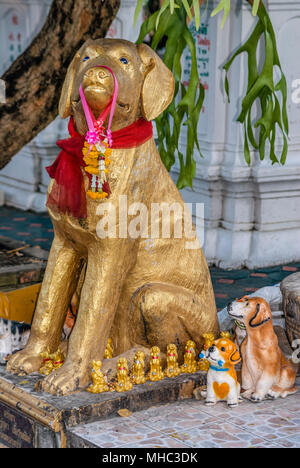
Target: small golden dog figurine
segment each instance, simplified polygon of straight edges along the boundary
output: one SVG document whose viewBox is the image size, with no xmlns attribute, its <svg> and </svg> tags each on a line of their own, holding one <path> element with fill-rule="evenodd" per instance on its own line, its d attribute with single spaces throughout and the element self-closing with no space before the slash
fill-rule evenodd
<svg viewBox="0 0 300 468">
<path fill-rule="evenodd" d="M 169 344 L 167 347 L 167 367 L 165 371 L 165 376 L 170 378 L 173 377 L 177 376 L 181 373 L 180 369 L 178 365 L 178 357 L 177 348 L 175 344 Z"/>
<path fill-rule="evenodd" d="M 53 368 L 53 365 L 50 352 L 50 351 L 49 347 L 46 352 L 40 353 L 40 357 L 41 356 L 43 360 L 43 364 L 41 368 L 39 369 L 39 373 L 44 375 L 48 375 L 52 372 Z"/>
<path fill-rule="evenodd" d="M 149 380 L 152 381 L 159 381 L 163 379 L 164 378 L 164 374 L 161 367 L 160 355 L 160 351 L 159 347 L 155 346 L 151 348 L 150 363 L 150 370 L 148 376 Z"/>
<path fill-rule="evenodd" d="M 194 373 L 197 371 L 196 352 L 196 345 L 194 341 L 190 340 L 188 340 L 185 347 L 184 362 L 184 363 L 181 367 L 181 372 L 184 373 Z"/>
<path fill-rule="evenodd" d="M 204 357 L 210 362 L 210 367 L 207 376 L 207 390 L 200 393 L 205 398 L 206 396 L 205 406 L 213 406 L 219 401 L 227 401 L 228 407 L 236 407 L 241 399 L 240 396 L 240 385 L 237 380 L 237 375 L 234 367 L 242 360 L 236 346 L 232 341 L 225 338 L 220 338 L 213 343 L 207 350 L 203 350 L 200 356 Z"/>
<path fill-rule="evenodd" d="M 93 383 L 86 390 L 92 393 L 99 393 L 108 392 L 109 388 L 106 380 L 102 372 L 101 373 L 102 363 L 100 360 L 93 360 L 92 363 L 92 373 L 91 375 Z"/>
<path fill-rule="evenodd" d="M 118 392 L 122 392 L 131 390 L 133 386 L 132 382 L 130 381 L 129 374 L 127 359 L 125 358 L 120 358 L 118 359 L 117 370 L 117 379 L 118 379 L 116 384 L 115 389 Z"/>
<path fill-rule="evenodd" d="M 143 384 L 146 382 L 145 371 L 144 373 L 145 363 L 145 353 L 142 351 L 137 351 L 135 355 L 134 360 L 132 372 L 132 380 L 134 384 Z"/>
<path fill-rule="evenodd" d="M 206 333 L 202 335 L 205 341 L 203 348 L 205 350 L 206 350 L 211 346 L 215 339 L 215 336 L 211 333 Z M 210 365 L 208 360 L 206 359 L 200 359 L 198 363 L 198 369 L 201 371 L 205 371 L 206 373 L 209 369 Z"/>
<path fill-rule="evenodd" d="M 114 349 L 113 345 L 112 340 L 110 337 L 108 340 L 106 349 L 104 355 L 104 359 L 111 359 L 113 356 Z"/>
</svg>

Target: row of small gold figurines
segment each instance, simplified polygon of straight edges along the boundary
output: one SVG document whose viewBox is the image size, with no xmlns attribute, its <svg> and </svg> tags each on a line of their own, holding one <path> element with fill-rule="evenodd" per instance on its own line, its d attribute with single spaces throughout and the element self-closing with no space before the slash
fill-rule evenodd
<svg viewBox="0 0 300 468">
<path fill-rule="evenodd" d="M 166 377 L 172 378 L 184 373 L 194 373 L 198 371 L 208 371 L 210 364 L 206 359 L 200 359 L 197 363 L 196 356 L 196 343 L 189 339 L 186 344 L 183 364 L 179 367 L 178 360 L 177 348 L 175 344 L 169 344 L 167 347 L 167 366 L 165 370 L 162 370 L 160 356 L 160 350 L 157 346 L 151 347 L 150 364 L 150 371 L 145 376 L 145 355 L 143 351 L 137 351 L 135 355 L 131 376 L 129 373 L 127 359 L 123 357 L 119 358 L 117 364 L 117 383 L 108 383 L 107 379 L 101 371 L 102 366 L 102 362 L 93 360 L 91 377 L 93 382 L 86 390 L 92 393 L 100 393 L 112 391 L 122 392 L 131 390 L 133 385 L 144 384 L 147 380 L 154 381 L 159 381 Z M 59 349 L 56 353 L 50 354 L 49 351 L 40 354 L 43 359 L 43 365 L 38 372 L 44 375 L 48 375 L 54 370 L 62 366 L 64 361 L 64 354 Z M 203 337 L 205 341 L 203 348 L 206 350 L 211 346 L 215 339 L 214 335 L 210 333 L 205 333 Z M 113 347 L 112 340 L 109 338 L 104 358 L 109 359 L 113 357 Z M 219 336 L 233 340 L 231 335 L 228 331 L 224 331 Z"/>
</svg>

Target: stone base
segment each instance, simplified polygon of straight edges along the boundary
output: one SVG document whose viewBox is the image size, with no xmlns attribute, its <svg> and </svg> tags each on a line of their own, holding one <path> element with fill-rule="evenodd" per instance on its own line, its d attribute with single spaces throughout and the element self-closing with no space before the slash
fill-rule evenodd
<svg viewBox="0 0 300 468">
<path fill-rule="evenodd" d="M 132 412 L 143 410 L 155 405 L 164 404 L 192 397 L 193 391 L 198 385 L 206 385 L 206 373 L 200 372 L 193 374 L 184 374 L 172 379 L 166 378 L 159 382 L 147 382 L 143 385 L 136 386 L 129 392 L 120 393 L 110 392 L 94 395 L 85 391 L 62 397 L 58 397 L 45 393 L 40 393 L 35 390 L 36 385 L 43 377 L 37 373 L 29 376 L 21 377 L 7 373 L 4 367 L 0 367 L 0 442 L 11 447 L 26 448 L 82 447 L 82 441 L 69 431 L 71 427 L 116 416 L 119 409 L 127 409 Z"/>
</svg>

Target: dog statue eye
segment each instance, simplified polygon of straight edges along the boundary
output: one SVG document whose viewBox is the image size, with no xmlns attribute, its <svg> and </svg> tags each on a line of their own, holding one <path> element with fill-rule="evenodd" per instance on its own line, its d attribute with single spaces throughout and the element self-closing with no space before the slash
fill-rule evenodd
<svg viewBox="0 0 300 468">
<path fill-rule="evenodd" d="M 85 56 L 83 60 L 82 61 L 84 62 L 88 60 L 89 60 L 90 57 L 89 56 Z"/>
<path fill-rule="evenodd" d="M 121 57 L 120 60 L 120 62 L 124 64 L 128 64 L 128 60 L 124 57 Z"/>
<path fill-rule="evenodd" d="M 221 347 L 221 351 L 224 352 L 226 351 L 224 347 Z"/>
</svg>

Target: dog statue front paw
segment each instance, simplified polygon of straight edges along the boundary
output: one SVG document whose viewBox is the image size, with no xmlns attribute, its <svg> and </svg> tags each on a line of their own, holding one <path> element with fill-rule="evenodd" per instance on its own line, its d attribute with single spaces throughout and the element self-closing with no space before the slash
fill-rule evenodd
<svg viewBox="0 0 300 468">
<path fill-rule="evenodd" d="M 234 408 L 238 406 L 239 400 L 232 402 L 228 401 L 227 404 L 228 408 Z"/>
<path fill-rule="evenodd" d="M 41 384 L 41 389 L 45 392 L 52 394 L 61 396 L 75 392 L 85 388 L 89 384 L 90 378 L 88 371 L 88 367 L 84 367 L 80 368 L 71 362 L 69 363 L 65 362 L 63 366 L 46 377 L 44 379 Z"/>
<path fill-rule="evenodd" d="M 7 368 L 6 366 L 7 371 L 13 374 L 23 375 L 27 375 L 32 373 L 38 371 L 41 365 L 42 361 L 40 354 L 27 348 L 26 348 L 12 355 L 9 359 L 7 363 Z"/>
<path fill-rule="evenodd" d="M 259 403 L 259 402 L 263 401 L 264 398 L 260 395 L 257 393 L 252 393 L 250 397 L 250 400 L 255 403 Z"/>
<path fill-rule="evenodd" d="M 215 406 L 217 402 L 218 401 L 210 400 L 206 400 L 205 402 L 205 406 Z"/>
<path fill-rule="evenodd" d="M 271 389 L 270 389 L 266 395 L 266 398 L 272 400 L 276 399 L 280 397 L 280 392 L 277 392 Z"/>
</svg>

